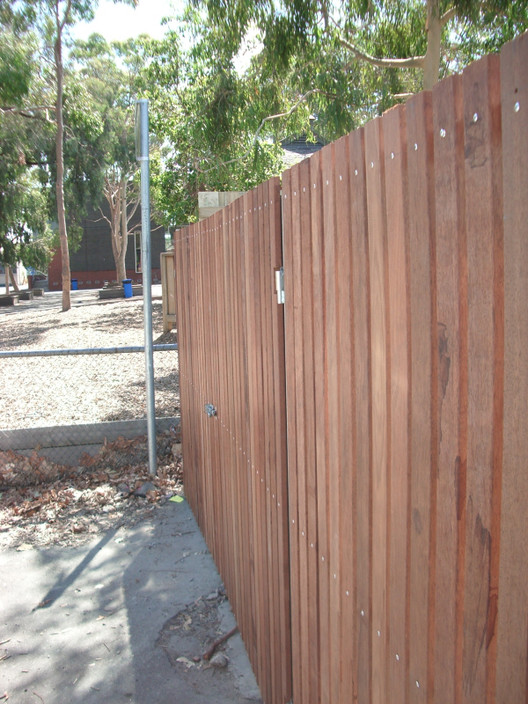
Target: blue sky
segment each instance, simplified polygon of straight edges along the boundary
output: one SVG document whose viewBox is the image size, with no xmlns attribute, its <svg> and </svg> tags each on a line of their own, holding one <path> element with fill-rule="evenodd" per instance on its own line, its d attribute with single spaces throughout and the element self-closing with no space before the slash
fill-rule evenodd
<svg viewBox="0 0 528 704">
<path fill-rule="evenodd" d="M 88 23 L 84 22 L 78 23 L 72 28 L 72 35 L 76 38 L 85 40 L 91 33 L 96 32 L 103 35 L 108 41 L 120 41 L 137 36 L 143 33 L 148 34 L 155 38 L 161 38 L 166 30 L 166 26 L 161 26 L 161 19 L 165 16 L 170 16 L 181 12 L 184 0 L 139 0 L 138 6 L 134 8 L 120 3 L 115 3 L 110 0 L 100 0 L 93 22 Z"/>
</svg>

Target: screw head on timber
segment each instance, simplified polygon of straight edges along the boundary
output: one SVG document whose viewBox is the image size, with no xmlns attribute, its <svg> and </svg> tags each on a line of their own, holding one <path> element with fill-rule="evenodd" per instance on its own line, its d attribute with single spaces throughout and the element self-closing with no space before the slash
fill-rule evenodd
<svg viewBox="0 0 528 704">
<path fill-rule="evenodd" d="M 210 417 L 214 417 L 217 415 L 217 411 L 216 407 L 212 404 L 205 404 L 205 411 L 209 418 Z"/>
</svg>

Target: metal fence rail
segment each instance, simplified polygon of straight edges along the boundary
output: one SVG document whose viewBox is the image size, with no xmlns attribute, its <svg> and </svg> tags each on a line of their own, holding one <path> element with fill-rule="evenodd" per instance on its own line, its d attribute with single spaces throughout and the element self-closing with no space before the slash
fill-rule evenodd
<svg viewBox="0 0 528 704">
<path fill-rule="evenodd" d="M 144 346 L 123 346 L 119 347 L 97 348 L 66 349 L 44 350 L 17 350 L 0 352 L 0 358 L 46 357 L 57 356 L 88 355 L 126 353 L 142 353 L 146 350 Z M 159 344 L 152 347 L 153 351 L 169 351 L 178 350 L 178 344 Z"/>
</svg>

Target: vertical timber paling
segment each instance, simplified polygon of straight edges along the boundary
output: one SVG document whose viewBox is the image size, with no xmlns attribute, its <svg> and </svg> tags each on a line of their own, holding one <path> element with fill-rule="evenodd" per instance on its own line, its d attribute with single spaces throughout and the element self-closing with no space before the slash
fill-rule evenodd
<svg viewBox="0 0 528 704">
<path fill-rule="evenodd" d="M 525 469 L 528 452 L 528 434 L 525 429 L 528 416 L 528 347 L 526 343 L 528 336 L 528 239 L 526 232 L 528 217 L 528 201 L 526 197 L 528 178 L 528 110 L 521 108 L 528 105 L 528 82 L 526 78 L 526 68 L 528 64 L 528 34 L 519 39 L 503 48 L 501 59 L 503 159 L 504 227 L 504 306 L 504 444 L 502 478 L 498 604 L 496 687 L 496 704 L 528 700 L 528 640 L 526 630 L 528 619 L 528 563 L 521 556 L 526 556 L 525 537 L 528 533 L 528 513 L 524 509 L 528 495 L 528 474 Z"/>
</svg>

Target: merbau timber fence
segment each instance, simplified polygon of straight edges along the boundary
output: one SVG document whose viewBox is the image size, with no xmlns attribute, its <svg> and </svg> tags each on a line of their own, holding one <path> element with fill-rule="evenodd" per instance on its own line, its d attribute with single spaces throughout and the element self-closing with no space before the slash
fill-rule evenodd
<svg viewBox="0 0 528 704">
<path fill-rule="evenodd" d="M 329 704 L 356 701 L 365 704 L 424 702 L 521 704 L 528 701 L 528 172 L 528 35 L 523 35 L 496 55 L 485 58 L 326 148 L 282 175 L 264 184 L 212 217 L 177 233 L 175 248 L 184 464 L 187 495 L 221 572 L 266 703 Z M 285 304 L 279 306 L 275 293 L 276 268 L 284 266 Z"/>
</svg>

